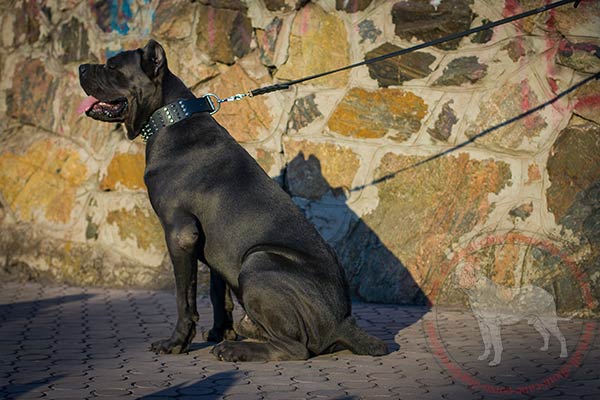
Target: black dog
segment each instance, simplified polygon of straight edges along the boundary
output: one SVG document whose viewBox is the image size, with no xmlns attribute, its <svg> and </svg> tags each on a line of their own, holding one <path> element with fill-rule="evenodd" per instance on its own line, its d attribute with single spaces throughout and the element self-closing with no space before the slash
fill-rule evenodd
<svg viewBox="0 0 600 400">
<path fill-rule="evenodd" d="M 358 354 L 382 355 L 387 353 L 387 345 L 358 328 L 352 316 L 348 285 L 342 268 L 334 252 L 302 214 L 286 193 L 263 171 L 249 154 L 206 112 L 190 112 L 189 108 L 209 104 L 202 111 L 212 111 L 212 104 L 202 98 L 196 99 L 192 93 L 168 68 L 164 49 L 152 39 L 143 49 L 123 52 L 109 59 L 106 64 L 80 65 L 80 84 L 90 97 L 80 107 L 88 116 L 101 121 L 125 123 L 129 140 L 141 134 L 147 138 L 145 180 L 152 205 L 162 224 L 176 279 L 178 319 L 171 338 L 153 343 L 152 350 L 162 353 L 178 353 L 186 351 L 194 337 L 197 317 L 196 301 L 197 261 L 203 262 L 211 268 L 211 296 L 215 317 L 210 339 L 235 338 L 231 316 L 231 305 L 227 305 L 227 286 L 233 291 L 246 313 L 236 330 L 253 341 L 224 340 L 213 348 L 213 354 L 223 361 L 247 361 L 306 359 L 311 356 L 346 348 Z M 176 114 L 174 123 L 168 121 Z"/>
</svg>

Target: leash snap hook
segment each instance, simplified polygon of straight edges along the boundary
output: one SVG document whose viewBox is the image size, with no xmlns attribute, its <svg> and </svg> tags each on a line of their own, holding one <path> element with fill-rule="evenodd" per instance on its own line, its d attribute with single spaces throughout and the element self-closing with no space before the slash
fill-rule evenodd
<svg viewBox="0 0 600 400">
<path fill-rule="evenodd" d="M 246 93 L 239 93 L 237 94 L 236 94 L 224 99 L 221 99 L 220 102 L 228 102 L 240 100 L 249 95 Z"/>
</svg>

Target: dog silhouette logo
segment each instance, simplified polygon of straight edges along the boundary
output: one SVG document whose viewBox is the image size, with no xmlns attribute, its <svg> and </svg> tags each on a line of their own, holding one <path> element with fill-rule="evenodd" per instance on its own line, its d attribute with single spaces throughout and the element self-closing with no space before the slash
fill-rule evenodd
<svg viewBox="0 0 600 400">
<path fill-rule="evenodd" d="M 483 342 L 484 352 L 477 358 L 481 361 L 488 359 L 493 348 L 494 352 L 492 360 L 487 365 L 496 366 L 500 364 L 503 350 L 501 331 L 502 325 L 512 325 L 522 320 L 526 320 L 542 336 L 543 342 L 540 350 L 545 351 L 549 350 L 550 335 L 554 336 L 560 344 L 560 357 L 565 359 L 568 355 L 566 340 L 558 326 L 558 321 L 571 319 L 557 317 L 555 299 L 549 292 L 540 287 L 532 285 L 526 285 L 515 288 L 504 286 L 483 275 L 479 267 L 475 262 L 463 261 L 455 269 L 455 284 L 466 293 L 470 307 L 477 321 Z"/>
</svg>

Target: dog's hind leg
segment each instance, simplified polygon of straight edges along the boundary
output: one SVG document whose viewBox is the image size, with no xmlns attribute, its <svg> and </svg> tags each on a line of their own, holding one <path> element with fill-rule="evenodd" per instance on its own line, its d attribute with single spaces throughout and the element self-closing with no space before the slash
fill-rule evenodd
<svg viewBox="0 0 600 400">
<path fill-rule="evenodd" d="M 484 351 L 479 357 L 478 355 L 478 360 L 482 361 L 487 359 L 491 353 L 492 343 L 489 328 L 485 321 L 478 318 L 477 321 L 479 326 L 480 334 L 481 334 L 484 346 Z"/>
<path fill-rule="evenodd" d="M 548 318 L 541 320 L 545 327 L 559 342 L 561 347 L 560 358 L 567 358 L 568 354 L 566 343 L 566 339 L 560 330 L 557 323 L 557 317 Z"/>
<path fill-rule="evenodd" d="M 285 303 L 278 294 L 273 292 L 276 288 L 269 285 L 269 283 L 250 282 L 253 288 L 245 291 L 243 300 L 247 318 L 251 320 L 249 326 L 251 331 L 249 336 L 259 336 L 261 341 L 224 341 L 214 347 L 211 353 L 220 360 L 233 362 L 242 361 L 270 361 L 303 360 L 309 358 L 310 354 L 306 344 L 307 340 L 303 327 L 298 325 L 293 304 Z M 270 297 L 268 293 L 275 293 Z"/>
<path fill-rule="evenodd" d="M 152 343 L 151 349 L 158 353 L 181 353 L 186 351 L 194 338 L 196 333 L 196 323 L 199 318 L 196 303 L 197 279 L 197 244 L 200 236 L 200 232 L 193 219 L 188 219 L 186 224 L 180 222 L 176 225 L 165 227 L 167 245 L 174 269 L 176 288 L 176 299 L 178 318 L 175 328 L 170 338 Z"/>
<path fill-rule="evenodd" d="M 216 357 L 222 361 L 234 362 L 253 361 L 276 361 L 305 360 L 309 358 L 310 354 L 308 350 L 301 343 L 292 341 L 281 342 L 273 340 L 268 342 L 240 341 L 224 341 L 214 347 L 211 352 Z"/>
<path fill-rule="evenodd" d="M 340 325 L 338 329 L 340 337 L 338 341 L 343 347 L 349 349 L 354 353 L 360 355 L 380 356 L 388 354 L 388 347 L 382 340 L 370 335 L 362 329 L 356 325 L 355 319 L 352 317 L 348 317 L 340 323 Z"/>
<path fill-rule="evenodd" d="M 549 344 L 549 338 L 550 336 L 548 331 L 540 319 L 535 319 L 537 320 L 533 323 L 533 327 L 539 332 L 543 339 L 543 346 L 539 350 L 544 351 L 548 350 Z"/>
<path fill-rule="evenodd" d="M 239 334 L 251 336 L 258 336 L 260 341 L 224 341 L 214 347 L 211 353 L 220 360 L 232 362 L 245 361 L 271 361 L 304 360 L 309 357 L 310 353 L 305 344 L 306 340 L 302 340 L 303 334 L 301 327 L 297 327 L 293 322 L 294 318 L 290 318 L 294 313 L 290 305 L 280 302 L 277 295 L 272 296 L 271 301 L 265 301 L 265 297 L 260 298 L 254 295 L 247 295 L 248 292 L 261 293 L 265 295 L 273 290 L 273 287 L 267 288 L 259 283 L 252 282 L 253 288 L 244 292 L 244 302 L 246 314 L 245 318 L 250 320 L 247 324 L 250 332 L 241 330 Z"/>
<path fill-rule="evenodd" d="M 259 341 L 242 341 L 238 342 L 224 341 L 214 347 L 212 352 L 219 360 L 234 361 L 303 360 L 310 356 L 309 343 L 314 334 L 322 333 L 317 326 L 311 323 L 316 311 L 310 312 L 308 308 L 314 300 L 314 292 L 308 299 L 304 289 L 311 290 L 300 285 L 303 281 L 298 276 L 296 271 L 289 271 L 298 266 L 293 261 L 278 255 L 260 252 L 247 256 L 242 265 L 242 269 L 238 277 L 239 289 L 246 316 L 250 321 L 248 329 L 262 337 Z"/>
<path fill-rule="evenodd" d="M 230 340 L 235 340 L 237 336 L 233 328 L 233 319 L 232 315 L 233 307 L 233 302 L 230 290 L 225 281 L 216 271 L 210 270 L 210 297 L 213 309 L 213 327 L 205 335 L 204 340 L 211 342 L 220 342 L 225 339 Z"/>
<path fill-rule="evenodd" d="M 238 322 L 235 326 L 236 333 L 246 338 L 264 341 L 266 340 L 267 336 L 263 330 L 257 325 L 245 314 Z"/>
</svg>

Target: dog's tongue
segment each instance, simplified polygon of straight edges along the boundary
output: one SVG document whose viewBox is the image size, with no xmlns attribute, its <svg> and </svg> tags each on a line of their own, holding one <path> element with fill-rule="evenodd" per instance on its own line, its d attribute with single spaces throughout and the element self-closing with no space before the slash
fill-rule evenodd
<svg viewBox="0 0 600 400">
<path fill-rule="evenodd" d="M 77 109 L 77 114 L 81 114 L 84 113 L 90 109 L 95 103 L 99 101 L 99 100 L 92 96 L 89 96 L 81 102 Z"/>
</svg>

